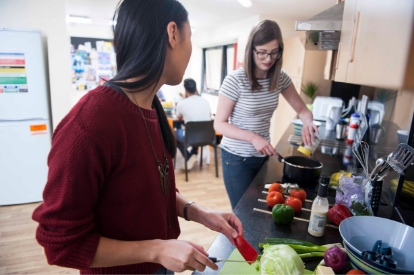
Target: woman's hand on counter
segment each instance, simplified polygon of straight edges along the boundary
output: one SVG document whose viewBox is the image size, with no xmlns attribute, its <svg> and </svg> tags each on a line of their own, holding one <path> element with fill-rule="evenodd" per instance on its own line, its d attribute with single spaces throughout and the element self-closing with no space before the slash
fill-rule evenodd
<svg viewBox="0 0 414 275">
<path fill-rule="evenodd" d="M 260 154 L 265 155 L 271 156 L 272 155 L 277 155 L 277 152 L 273 147 L 269 141 L 260 136 L 256 134 L 254 134 L 253 139 L 252 137 L 251 142 L 255 148 Z"/>
<path fill-rule="evenodd" d="M 162 242 L 159 250 L 160 252 L 156 261 L 158 263 L 170 270 L 176 272 L 182 272 L 186 270 L 195 270 L 203 272 L 207 266 L 214 270 L 218 269 L 217 265 L 213 263 L 209 258 L 208 260 L 208 254 L 201 245 L 196 244 L 188 241 L 174 240 L 167 240 Z"/>
<path fill-rule="evenodd" d="M 302 136 L 305 145 L 312 145 L 312 141 L 313 143 L 315 140 L 315 133 L 318 134 L 319 134 L 318 128 L 314 123 L 313 125 L 313 120 L 309 120 L 307 121 L 303 121 Z"/>
</svg>

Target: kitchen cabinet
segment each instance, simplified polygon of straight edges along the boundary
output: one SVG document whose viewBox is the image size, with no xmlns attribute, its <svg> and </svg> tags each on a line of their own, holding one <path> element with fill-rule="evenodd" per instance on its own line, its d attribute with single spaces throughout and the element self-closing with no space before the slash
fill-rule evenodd
<svg viewBox="0 0 414 275">
<path fill-rule="evenodd" d="M 298 36 L 289 38 L 283 40 L 284 45 L 283 62 L 283 68 L 291 78 L 301 78 L 303 73 L 305 58 L 306 51 L 304 46 L 300 38 L 301 37 L 296 37 Z"/>
<path fill-rule="evenodd" d="M 379 87 L 394 89 L 403 89 L 414 90 L 414 1 L 400 0 L 345 0 L 341 37 L 335 69 L 335 81 Z"/>
</svg>

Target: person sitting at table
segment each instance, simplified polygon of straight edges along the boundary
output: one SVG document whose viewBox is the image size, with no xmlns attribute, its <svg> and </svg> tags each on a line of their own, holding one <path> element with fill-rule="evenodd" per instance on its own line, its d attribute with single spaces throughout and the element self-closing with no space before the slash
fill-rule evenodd
<svg viewBox="0 0 414 275">
<path fill-rule="evenodd" d="M 183 119 L 185 123 L 192 121 L 206 121 L 211 120 L 210 106 L 207 100 L 198 95 L 198 92 L 196 86 L 196 82 L 192 79 L 185 79 L 184 82 L 185 94 L 185 98 L 177 104 L 177 119 Z M 197 160 L 198 147 L 192 147 L 190 151 L 188 148 L 184 148 L 184 137 L 185 133 L 184 129 L 179 128 L 176 132 L 177 146 L 184 158 L 184 150 L 187 150 L 187 159 L 184 160 L 187 161 L 187 168 L 189 171 L 193 167 Z"/>
</svg>

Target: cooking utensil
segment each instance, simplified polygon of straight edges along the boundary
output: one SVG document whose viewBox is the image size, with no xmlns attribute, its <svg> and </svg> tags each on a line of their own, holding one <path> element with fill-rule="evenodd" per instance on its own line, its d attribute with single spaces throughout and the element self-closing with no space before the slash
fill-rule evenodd
<svg viewBox="0 0 414 275">
<path fill-rule="evenodd" d="M 388 162 L 383 163 L 379 169 L 379 172 L 377 174 L 376 180 L 381 181 L 386 177 L 391 170 L 391 167 Z"/>
<path fill-rule="evenodd" d="M 398 173 L 404 175 L 404 169 L 405 171 L 410 164 L 414 161 L 414 148 L 406 144 L 405 144 L 400 143 L 397 147 L 390 155 L 388 159 L 387 158 L 387 163 Z"/>
<path fill-rule="evenodd" d="M 363 141 L 358 142 L 360 143 L 355 144 L 352 148 L 353 153 L 360 163 L 367 178 L 371 175 L 369 173 L 368 171 L 368 167 L 369 149 L 369 144 Z"/>
<path fill-rule="evenodd" d="M 248 263 L 254 263 L 254 261 L 250 261 L 236 260 L 223 259 L 215 257 L 208 257 L 209 259 L 215 263 L 218 262 L 233 262 Z"/>
<path fill-rule="evenodd" d="M 298 183 L 299 187 L 313 187 L 317 185 L 319 180 L 323 165 L 322 163 L 315 159 L 301 156 L 291 156 L 284 158 L 279 153 L 277 159 L 282 163 L 284 163 L 283 172 L 284 175 L 289 181 Z"/>
<path fill-rule="evenodd" d="M 371 172 L 370 177 L 371 180 L 373 180 L 377 177 L 381 167 L 385 162 L 386 164 L 386 160 L 382 157 L 380 158 L 378 158 L 376 162 L 376 166 L 374 168 Z"/>
</svg>

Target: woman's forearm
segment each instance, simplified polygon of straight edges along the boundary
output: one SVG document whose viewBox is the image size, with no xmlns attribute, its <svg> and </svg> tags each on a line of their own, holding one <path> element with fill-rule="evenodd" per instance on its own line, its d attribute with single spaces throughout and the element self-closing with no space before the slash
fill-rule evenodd
<svg viewBox="0 0 414 275">
<path fill-rule="evenodd" d="M 101 237 L 98 246 L 97 250 L 90 266 L 91 268 L 98 267 L 106 267 L 126 265 L 147 262 L 158 262 L 158 252 L 162 248 L 163 240 L 130 241 L 122 241 Z"/>
<path fill-rule="evenodd" d="M 195 203 L 189 206 L 187 210 L 187 216 L 190 220 L 195 222 L 202 223 L 202 218 L 205 213 L 205 209 L 200 206 L 199 204 Z M 186 205 L 189 201 L 183 196 L 179 193 L 177 191 L 176 195 L 176 199 L 177 211 L 178 216 L 184 218 L 184 209 Z"/>
<path fill-rule="evenodd" d="M 252 142 L 253 138 L 258 135 L 257 134 L 253 132 L 245 130 L 243 130 L 227 122 L 223 121 L 215 121 L 214 123 L 214 127 L 216 131 L 225 136 L 234 139 L 245 141 Z"/>
<path fill-rule="evenodd" d="M 311 111 L 306 107 L 302 109 L 299 113 L 299 117 L 302 121 L 303 123 L 308 122 L 313 122 L 313 115 Z"/>
</svg>

